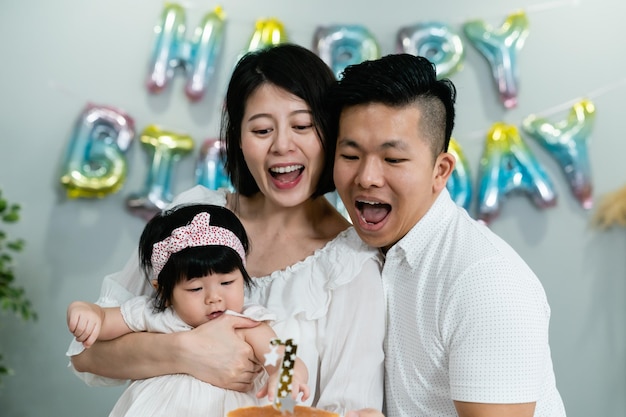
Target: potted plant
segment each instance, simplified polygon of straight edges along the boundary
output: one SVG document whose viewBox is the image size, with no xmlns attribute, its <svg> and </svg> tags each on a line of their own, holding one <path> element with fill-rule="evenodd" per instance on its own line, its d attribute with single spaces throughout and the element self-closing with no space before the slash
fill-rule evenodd
<svg viewBox="0 0 626 417">
<path fill-rule="evenodd" d="M 2 197 L 2 190 L 0 190 L 0 310 L 3 314 L 9 312 L 24 320 L 37 320 L 37 314 L 33 309 L 30 300 L 26 298 L 23 288 L 19 287 L 14 283 L 15 277 L 13 255 L 23 250 L 25 243 L 22 239 L 10 239 L 3 226 L 12 223 L 19 221 L 20 207 L 18 204 L 10 203 Z M 4 358 L 0 352 L 0 381 L 3 376 L 11 374 L 12 370 L 4 364 Z"/>
</svg>

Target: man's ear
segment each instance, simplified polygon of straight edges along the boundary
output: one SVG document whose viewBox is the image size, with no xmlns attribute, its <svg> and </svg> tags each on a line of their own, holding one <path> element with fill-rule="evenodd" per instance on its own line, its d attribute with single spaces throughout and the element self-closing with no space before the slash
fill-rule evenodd
<svg viewBox="0 0 626 417">
<path fill-rule="evenodd" d="M 155 290 L 158 290 L 158 281 L 156 279 L 152 279 L 154 280 L 151 280 L 151 284 Z"/>
<path fill-rule="evenodd" d="M 454 170 L 456 163 L 456 158 L 450 153 L 446 152 L 438 155 L 435 163 L 434 172 L 433 191 L 437 193 L 446 187 L 447 181 L 450 176 Z"/>
</svg>

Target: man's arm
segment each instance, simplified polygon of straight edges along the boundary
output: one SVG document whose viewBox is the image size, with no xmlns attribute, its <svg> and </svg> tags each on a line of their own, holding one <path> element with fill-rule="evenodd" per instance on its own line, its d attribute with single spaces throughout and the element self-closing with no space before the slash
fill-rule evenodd
<svg viewBox="0 0 626 417">
<path fill-rule="evenodd" d="M 515 404 L 491 404 L 454 401 L 455 406 L 459 417 L 533 417 L 536 403 L 536 402 Z"/>
<path fill-rule="evenodd" d="M 454 401 L 455 406 L 459 417 L 533 417 L 536 403 L 508 404 L 491 404 L 473 403 Z M 385 417 L 381 412 L 373 409 L 360 409 L 362 410 L 351 411 L 347 412 L 345 417 Z"/>
<path fill-rule="evenodd" d="M 91 373 L 110 378 L 121 379 L 140 379 L 169 374 L 183 373 L 222 388 L 244 392 L 250 390 L 255 377 L 262 368 L 255 358 L 251 346 L 236 335 L 234 328 L 254 327 L 257 323 L 250 320 L 238 317 L 224 315 L 190 331 L 168 334 L 149 333 L 145 332 L 128 334 L 110 341 L 99 341 L 90 348 L 72 357 L 72 363 L 77 371 Z"/>
</svg>

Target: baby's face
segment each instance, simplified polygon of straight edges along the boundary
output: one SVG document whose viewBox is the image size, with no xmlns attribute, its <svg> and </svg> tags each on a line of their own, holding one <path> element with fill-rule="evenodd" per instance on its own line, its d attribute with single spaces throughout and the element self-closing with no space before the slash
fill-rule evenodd
<svg viewBox="0 0 626 417">
<path fill-rule="evenodd" d="M 172 296 L 172 307 L 183 321 L 189 325 L 195 327 L 221 316 L 225 310 L 229 310 L 241 313 L 243 308 L 244 298 L 244 280 L 240 271 L 237 269 L 227 274 L 213 274 L 179 282 L 174 288 Z"/>
</svg>

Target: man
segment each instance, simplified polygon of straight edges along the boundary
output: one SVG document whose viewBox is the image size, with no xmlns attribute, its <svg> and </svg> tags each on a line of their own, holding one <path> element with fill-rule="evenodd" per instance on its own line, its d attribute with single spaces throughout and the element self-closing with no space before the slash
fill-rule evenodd
<svg viewBox="0 0 626 417">
<path fill-rule="evenodd" d="M 386 361 L 386 413 L 388 417 L 443 416 L 479 417 L 565 416 L 564 407 L 555 383 L 548 339 L 550 309 L 539 280 L 512 248 L 455 204 L 446 189 L 446 182 L 455 167 L 455 159 L 447 150 L 454 123 L 455 86 L 448 80 L 437 80 L 434 66 L 425 58 L 400 53 L 348 67 L 336 85 L 331 97 L 335 108 L 337 136 L 334 176 L 338 192 L 360 236 L 366 243 L 381 248 L 385 261 L 382 273 L 388 311 L 388 327 L 385 345 Z M 372 410 L 361 410 L 359 416 L 381 416 Z"/>
</svg>

